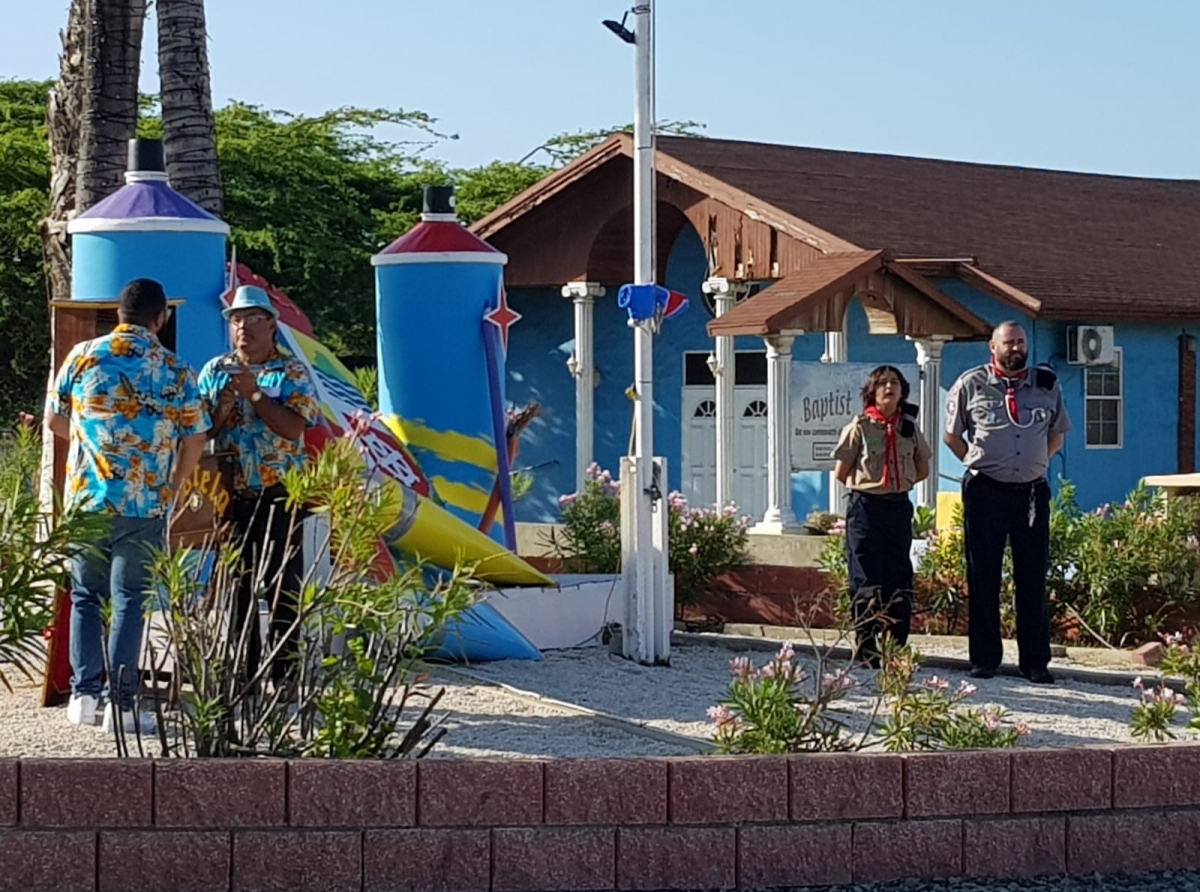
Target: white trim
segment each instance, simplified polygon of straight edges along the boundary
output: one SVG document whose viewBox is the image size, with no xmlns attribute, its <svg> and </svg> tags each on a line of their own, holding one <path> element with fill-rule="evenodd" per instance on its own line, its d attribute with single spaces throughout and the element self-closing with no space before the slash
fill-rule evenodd
<svg viewBox="0 0 1200 892">
<path fill-rule="evenodd" d="M 1119 450 L 1124 448 L 1124 435 L 1125 429 L 1124 410 L 1125 400 L 1123 348 L 1114 346 L 1113 363 L 1117 368 L 1119 393 L 1115 396 L 1091 395 L 1087 394 L 1087 376 L 1089 371 L 1094 369 L 1098 370 L 1110 368 L 1109 364 L 1084 366 L 1083 382 L 1083 429 L 1085 450 Z M 1087 410 L 1090 399 L 1102 402 L 1115 402 L 1117 406 L 1117 444 L 1088 444 L 1088 423 Z"/>
<path fill-rule="evenodd" d="M 142 171 L 127 171 L 124 175 L 126 184 L 141 182 L 157 182 L 168 183 L 168 174 L 164 171 Z"/>
<path fill-rule="evenodd" d="M 69 222 L 67 228 L 69 234 L 116 232 L 183 232 L 212 233 L 228 235 L 230 231 L 229 225 L 223 221 L 215 219 L 171 217 L 101 218 L 79 217 Z"/>
<path fill-rule="evenodd" d="M 445 213 L 422 212 L 420 216 L 421 222 L 453 222 L 458 223 L 460 221 L 455 212 Z"/>
<path fill-rule="evenodd" d="M 380 266 L 400 264 L 433 263 L 474 263 L 507 264 L 508 256 L 499 252 L 467 251 L 438 251 L 436 252 L 411 252 L 392 254 L 376 254 L 371 259 L 371 266 Z"/>
</svg>

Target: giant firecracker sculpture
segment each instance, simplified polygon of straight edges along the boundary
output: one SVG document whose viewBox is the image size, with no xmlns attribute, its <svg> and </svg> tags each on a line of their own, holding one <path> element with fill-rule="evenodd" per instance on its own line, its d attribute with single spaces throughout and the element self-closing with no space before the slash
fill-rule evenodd
<svg viewBox="0 0 1200 892">
<path fill-rule="evenodd" d="M 502 276 L 507 257 L 466 229 L 455 215 L 452 187 L 425 187 L 422 222 L 371 259 L 376 272 L 377 346 L 380 409 L 386 421 L 424 469 L 448 511 L 515 549 L 515 539 L 507 447 L 504 369 L 510 327 L 521 317 L 508 306 Z M 498 513 L 503 523 L 492 524 Z"/>
<path fill-rule="evenodd" d="M 226 261 L 227 225 L 172 189 L 167 180 L 160 141 L 130 140 L 128 183 L 68 225 L 73 238 L 72 299 L 54 304 L 53 352 L 56 369 L 76 343 L 106 333 L 115 323 L 116 300 L 123 286 L 133 278 L 150 277 L 162 282 L 176 313 L 160 337 L 194 368 L 229 350 L 227 326 L 220 312 L 229 289 Z M 502 585 L 554 585 L 551 580 L 480 531 L 470 512 L 452 514 L 435 501 L 438 495 L 418 463 L 394 438 L 392 431 L 424 431 L 426 424 L 408 425 L 406 403 L 395 401 L 399 379 L 392 363 L 389 427 L 368 418 L 366 462 L 375 485 L 395 488 L 398 517 L 381 546 L 381 567 L 395 568 L 394 560 L 417 557 L 447 568 L 462 560 L 478 563 L 480 578 Z M 351 414 L 368 408 L 349 371 L 315 337 L 304 313 L 259 279 L 281 311 L 279 330 L 281 346 L 305 363 L 316 384 L 324 422 L 306 436 L 310 454 L 348 427 Z M 498 264 L 494 264 L 488 287 L 494 287 L 489 323 L 476 316 L 480 355 L 473 357 L 484 387 L 444 394 L 464 430 L 503 422 L 500 353 L 507 338 Z M 539 652 L 490 605 L 482 601 L 445 629 L 441 656 L 470 659 L 540 658 Z M 51 631 L 43 702 L 50 706 L 67 694 L 70 675 L 68 656 L 70 598 L 61 591 L 56 596 L 56 625 Z M 475 461 L 492 475 L 443 476 L 440 483 L 450 494 L 447 505 L 478 505 L 458 493 L 508 483 L 507 468 L 493 445 L 504 442 L 503 426 L 487 441 L 491 460 L 474 448 L 464 451 L 466 468 Z M 440 362 L 427 367 L 434 375 L 457 375 L 447 337 L 433 328 L 424 332 Z M 202 465 L 192 483 L 208 503 L 219 502 L 220 488 L 216 473 Z M 478 284 L 470 275 L 440 284 L 438 297 L 453 304 L 462 289 Z M 66 450 L 59 443 L 54 458 L 55 483 L 61 488 Z M 495 328 L 491 344 L 478 332 L 480 323 Z M 511 510 L 504 511 L 504 520 L 511 530 Z M 483 245 L 456 223 L 459 232 Z M 413 384 L 430 380 L 422 373 Z"/>
</svg>

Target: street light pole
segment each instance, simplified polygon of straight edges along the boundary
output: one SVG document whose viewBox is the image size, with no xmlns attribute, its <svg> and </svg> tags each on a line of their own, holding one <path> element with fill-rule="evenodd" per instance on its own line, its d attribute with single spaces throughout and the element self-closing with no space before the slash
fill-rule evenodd
<svg viewBox="0 0 1200 892">
<path fill-rule="evenodd" d="M 634 322 L 635 432 L 632 456 L 622 463 L 622 570 L 625 603 L 622 651 L 626 657 L 648 665 L 669 663 L 670 637 L 674 618 L 673 593 L 667 562 L 667 513 L 665 460 L 654 458 L 653 421 L 653 334 L 660 319 Z M 634 187 L 634 285 L 654 285 L 656 273 L 655 239 L 656 235 L 654 75 L 654 29 L 652 1 L 644 0 L 633 7 L 634 25 L 633 35 L 615 23 L 605 23 L 615 34 L 635 44 Z"/>
</svg>

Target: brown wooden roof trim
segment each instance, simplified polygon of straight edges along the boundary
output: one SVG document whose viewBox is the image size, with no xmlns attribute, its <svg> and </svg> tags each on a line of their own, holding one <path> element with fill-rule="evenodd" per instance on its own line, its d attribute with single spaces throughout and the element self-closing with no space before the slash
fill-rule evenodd
<svg viewBox="0 0 1200 892">
<path fill-rule="evenodd" d="M 511 222 L 564 190 L 613 158 L 623 154 L 631 157 L 631 152 L 617 137 L 622 134 L 615 134 L 604 142 L 585 153 L 578 158 L 534 184 L 477 221 L 469 227 L 471 231 L 485 239 Z"/>
<path fill-rule="evenodd" d="M 673 158 L 660 150 L 656 150 L 656 171 L 720 202 L 743 214 L 750 219 L 763 222 L 781 233 L 806 244 L 823 253 L 859 250 L 858 246 L 769 204 L 754 196 Z M 485 240 L 511 222 L 565 189 L 608 161 L 620 155 L 633 158 L 632 136 L 622 132 L 613 134 L 602 143 L 530 187 L 473 224 L 470 229 Z"/>
<path fill-rule="evenodd" d="M 781 279 L 769 288 L 707 324 L 709 336 L 732 335 L 765 336 L 795 327 L 800 304 L 808 305 L 836 299 L 844 290 L 869 277 L 890 274 L 959 324 L 964 330 L 963 334 L 954 336 L 956 340 L 972 340 L 989 337 L 992 328 L 987 322 L 956 302 L 919 274 L 890 259 L 881 251 L 856 251 L 825 255 L 809 266 Z M 828 267 L 828 278 L 821 282 L 821 267 Z"/>
<path fill-rule="evenodd" d="M 1029 294 L 987 273 L 971 263 L 958 263 L 956 272 L 959 278 L 967 284 L 1019 311 L 1036 317 L 1041 313 L 1042 302 Z"/>
</svg>

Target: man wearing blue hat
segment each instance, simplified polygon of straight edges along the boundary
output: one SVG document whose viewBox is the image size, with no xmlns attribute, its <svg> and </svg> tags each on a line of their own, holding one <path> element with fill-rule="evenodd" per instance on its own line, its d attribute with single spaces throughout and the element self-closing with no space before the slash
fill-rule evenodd
<svg viewBox="0 0 1200 892">
<path fill-rule="evenodd" d="M 236 543 L 242 550 L 242 570 L 238 587 L 235 620 L 239 636 L 246 630 L 245 677 L 250 680 L 258 673 L 263 653 L 256 608 L 261 597 L 271 605 L 271 648 L 281 645 L 270 669 L 276 685 L 288 679 L 297 651 L 296 607 L 305 572 L 302 551 L 301 512 L 286 509 L 287 494 L 283 475 L 307 461 L 304 439 L 306 429 L 318 423 L 319 409 L 314 386 L 303 363 L 280 352 L 276 342 L 278 312 L 263 289 L 241 285 L 223 315 L 229 322 L 233 352 L 210 360 L 199 375 L 199 388 L 211 411 L 216 449 L 234 455 L 233 488 L 230 516 Z"/>
</svg>

